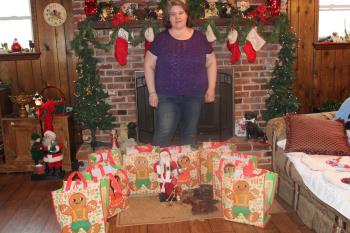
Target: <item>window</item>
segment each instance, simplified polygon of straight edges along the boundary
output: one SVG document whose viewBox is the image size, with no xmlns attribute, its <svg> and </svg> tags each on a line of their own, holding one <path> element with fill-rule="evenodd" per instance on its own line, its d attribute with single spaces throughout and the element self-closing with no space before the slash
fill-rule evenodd
<svg viewBox="0 0 350 233">
<path fill-rule="evenodd" d="M 33 30 L 31 9 L 30 0 L 13 0 L 9 1 L 3 1 L 0 10 L 0 43 L 7 43 L 9 49 L 10 49 L 15 37 L 23 48 L 29 48 L 29 40 L 34 41 Z"/>
<path fill-rule="evenodd" d="M 339 37 L 344 38 L 346 37 L 345 31 L 350 34 L 350 0 L 319 0 L 319 10 L 318 37 L 319 39 L 328 37 L 332 35 L 335 31 Z M 349 40 L 345 42 L 350 42 Z"/>
</svg>

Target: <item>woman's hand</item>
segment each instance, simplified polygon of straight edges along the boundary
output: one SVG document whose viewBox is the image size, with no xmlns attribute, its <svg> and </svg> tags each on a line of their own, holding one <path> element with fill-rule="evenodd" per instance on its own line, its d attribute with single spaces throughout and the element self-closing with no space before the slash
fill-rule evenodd
<svg viewBox="0 0 350 233">
<path fill-rule="evenodd" d="M 158 97 L 157 93 L 153 92 L 154 93 L 150 93 L 149 96 L 149 103 L 151 107 L 155 107 L 155 109 L 158 105 Z"/>
<path fill-rule="evenodd" d="M 209 103 L 214 102 L 215 98 L 215 90 L 208 89 L 205 94 L 205 103 Z"/>
</svg>

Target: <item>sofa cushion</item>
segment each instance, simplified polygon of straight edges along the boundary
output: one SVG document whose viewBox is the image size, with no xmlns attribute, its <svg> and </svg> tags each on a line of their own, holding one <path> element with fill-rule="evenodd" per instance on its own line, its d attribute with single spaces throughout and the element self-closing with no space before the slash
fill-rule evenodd
<svg viewBox="0 0 350 233">
<path fill-rule="evenodd" d="M 350 156 L 350 149 L 345 132 L 344 124 L 342 122 L 338 121 L 319 119 L 304 115 L 289 114 L 285 117 L 286 125 L 286 133 L 287 141 L 285 151 L 288 152 L 302 152 L 310 154 L 340 155 L 341 156 Z"/>
</svg>

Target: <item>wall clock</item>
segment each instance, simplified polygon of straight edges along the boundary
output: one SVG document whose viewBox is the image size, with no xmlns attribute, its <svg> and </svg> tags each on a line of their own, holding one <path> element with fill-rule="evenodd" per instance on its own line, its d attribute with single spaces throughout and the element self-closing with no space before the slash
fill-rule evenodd
<svg viewBox="0 0 350 233">
<path fill-rule="evenodd" d="M 58 26 L 62 25 L 65 21 L 67 17 L 67 14 L 65 9 L 61 4 L 57 3 L 50 3 L 45 7 L 43 12 L 44 18 L 47 23 L 52 26 Z"/>
</svg>

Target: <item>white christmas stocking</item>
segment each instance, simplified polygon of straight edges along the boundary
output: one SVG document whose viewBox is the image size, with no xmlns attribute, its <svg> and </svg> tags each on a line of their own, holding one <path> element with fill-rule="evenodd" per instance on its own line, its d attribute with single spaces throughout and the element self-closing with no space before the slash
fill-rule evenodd
<svg viewBox="0 0 350 233">
<path fill-rule="evenodd" d="M 145 31 L 144 33 L 145 41 L 144 45 L 145 49 L 145 55 L 146 53 L 149 49 L 151 46 L 151 44 L 154 40 L 154 31 L 152 27 L 148 27 Z"/>
<path fill-rule="evenodd" d="M 256 27 L 253 27 L 246 37 L 246 42 L 243 48 L 244 52 L 245 52 L 249 63 L 253 63 L 256 59 L 256 52 L 260 50 L 266 42 L 262 36 L 258 33 Z"/>
</svg>

